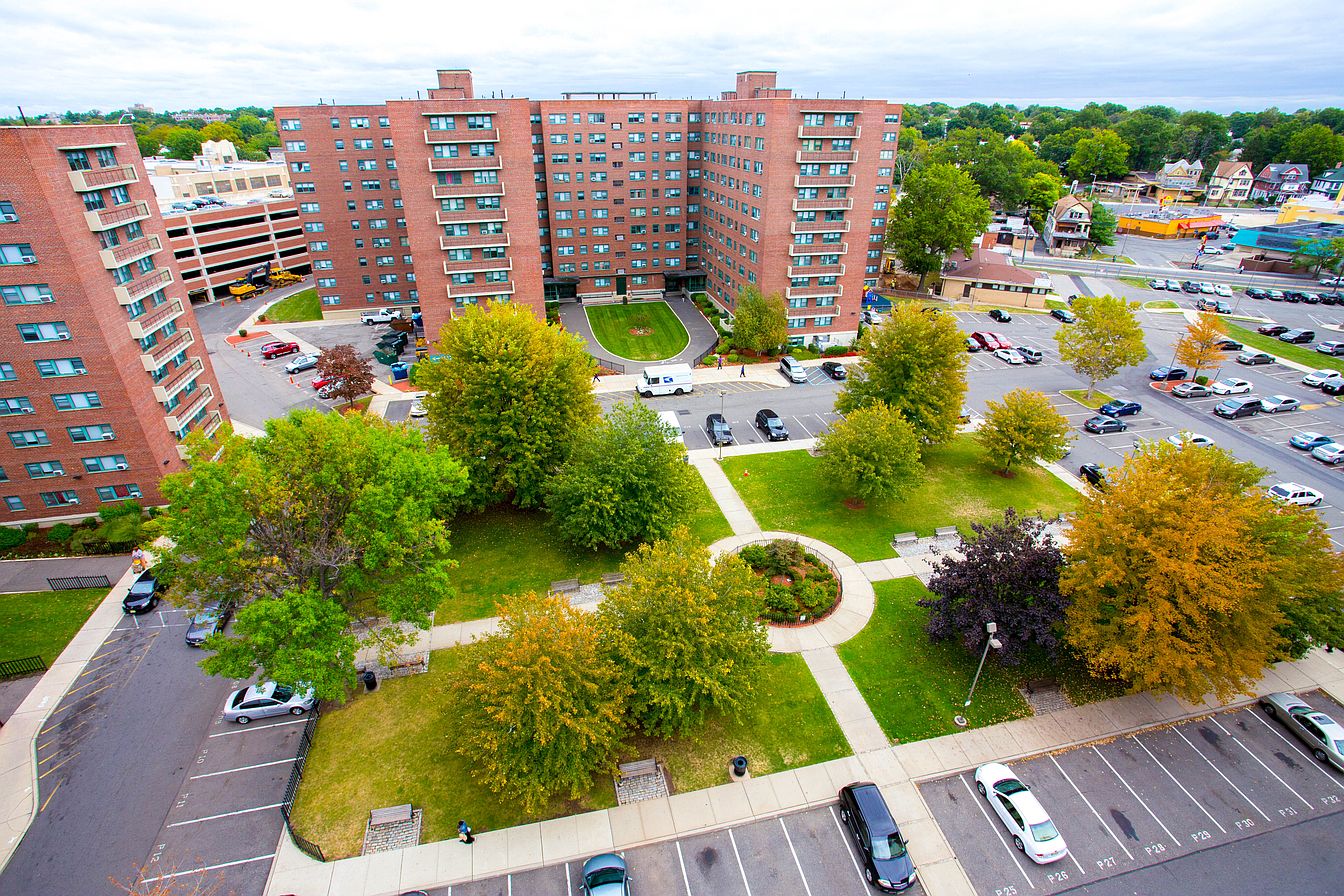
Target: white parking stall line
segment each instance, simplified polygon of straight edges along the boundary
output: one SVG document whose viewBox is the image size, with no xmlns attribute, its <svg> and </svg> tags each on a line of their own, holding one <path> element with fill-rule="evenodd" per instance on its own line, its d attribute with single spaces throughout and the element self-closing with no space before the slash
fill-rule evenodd
<svg viewBox="0 0 1344 896">
<path fill-rule="evenodd" d="M 1108 767 L 1116 777 L 1164 831 L 1172 841 L 1174 846 L 1182 843 L 1166 826 L 1151 809 L 1148 805 L 1137 793 L 1106 758 L 1094 744 L 1091 749 Z"/>
<path fill-rule="evenodd" d="M 244 733 L 251 731 L 266 730 L 277 727 L 282 727 L 287 725 L 306 724 L 307 719 L 297 719 L 278 723 L 263 725 L 250 725 L 242 726 L 231 731 L 221 732 L 209 735 L 212 738 Z"/>
<path fill-rule="evenodd" d="M 686 892 L 686 896 L 692 896 L 691 889 L 689 885 L 689 881 L 685 866 L 683 853 L 679 839 L 675 843 L 678 861 L 682 876 L 684 885 Z"/>
<path fill-rule="evenodd" d="M 141 879 L 141 883 L 152 883 L 190 875 L 203 873 L 224 868 L 262 861 L 266 861 L 275 858 L 275 853 L 243 859 L 182 871 L 178 871 L 163 875 Z"/>
<path fill-rule="evenodd" d="M 1214 716 L 1211 721 L 1237 744 L 1253 759 L 1309 808 L 1314 808 L 1313 804 L 1307 800 L 1276 773 L 1257 756 L 1233 733 L 1224 727 Z"/>
<path fill-rule="evenodd" d="M 858 862 L 852 847 L 849 841 L 849 837 L 837 815 L 834 805 L 831 805 L 830 812 L 834 822 L 844 844 L 846 853 L 850 857 L 856 872 L 858 875 L 866 890 L 867 884 L 865 876 Z"/>
<path fill-rule="evenodd" d="M 1314 759 L 1300 744 L 1286 736 L 1262 717 L 1260 712 L 1255 711 L 1254 704 L 1245 710 L 1269 730 L 1296 750 L 1307 762 L 1311 766 L 1316 768 L 1340 789 L 1344 789 L 1344 782 L 1342 782 Z"/>
<path fill-rule="evenodd" d="M 293 763 L 295 760 L 291 758 L 278 760 L 241 767 L 190 776 L 189 780 L 194 780 L 213 777 L 261 768 L 269 767 L 277 765 Z"/>
<path fill-rule="evenodd" d="M 807 896 L 812 896 L 812 892 L 808 883 L 801 864 L 782 816 L 779 820 L 781 827 L 803 884 Z"/>
<path fill-rule="evenodd" d="M 795 416 L 793 418 L 798 426 L 806 434 L 809 439 L 814 437 L 810 430 L 805 426 L 800 418 Z"/>
<path fill-rule="evenodd" d="M 750 885 L 736 844 L 732 829 L 729 827 L 728 831 L 731 843 L 739 870 L 743 881 L 747 896 L 752 896 Z"/>
<path fill-rule="evenodd" d="M 1222 833 L 1226 834 L 1226 830 L 1198 799 L 1196 799 L 1172 773 L 1147 747 L 1136 735 L 1130 735 L 1130 739 L 1134 741 L 1164 772 L 1201 811 Z"/>
<path fill-rule="evenodd" d="M 245 809 L 167 824 L 165 828 L 172 828 L 201 823 L 271 809 L 280 808 L 284 803 L 277 803 Z"/>
<path fill-rule="evenodd" d="M 1270 817 L 1242 791 L 1187 738 L 1176 726 L 1170 728 L 1211 768 L 1267 821 L 1271 821 Z"/>
<path fill-rule="evenodd" d="M 1092 804 L 1058 763 L 1054 756 L 1049 756 L 1052 762 L 1063 777 L 1075 791 L 1102 826 L 1132 862 L 1133 855 L 1105 821 Z"/>
<path fill-rule="evenodd" d="M 963 783 L 974 802 L 1014 863 L 1031 888 L 1036 889 L 1034 884 L 1019 861 L 1015 852 L 1004 839 L 998 827 L 991 818 L 978 795 L 963 775 L 957 775 L 958 779 Z"/>
</svg>

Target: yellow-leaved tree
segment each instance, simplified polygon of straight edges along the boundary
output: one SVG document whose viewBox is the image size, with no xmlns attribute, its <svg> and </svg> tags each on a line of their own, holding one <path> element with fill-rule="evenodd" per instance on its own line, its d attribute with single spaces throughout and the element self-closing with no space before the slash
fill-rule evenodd
<svg viewBox="0 0 1344 896">
<path fill-rule="evenodd" d="M 1198 376 L 1200 369 L 1211 369 L 1221 365 L 1227 354 L 1221 345 L 1227 338 L 1227 331 L 1221 319 L 1211 312 L 1198 313 L 1196 320 L 1188 324 L 1186 333 L 1177 341 L 1175 354 L 1176 360 L 1192 369 L 1192 378 Z"/>
</svg>

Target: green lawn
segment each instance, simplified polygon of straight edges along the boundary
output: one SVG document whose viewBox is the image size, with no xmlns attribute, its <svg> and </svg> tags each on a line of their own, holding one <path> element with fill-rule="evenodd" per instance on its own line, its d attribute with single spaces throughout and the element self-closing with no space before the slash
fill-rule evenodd
<svg viewBox="0 0 1344 896">
<path fill-rule="evenodd" d="M 1058 298 L 1048 298 L 1045 299 L 1046 308 L 1050 310 L 1057 309 L 1066 309 L 1069 307 L 1066 300 Z"/>
<path fill-rule="evenodd" d="M 1133 287 L 1147 289 L 1148 288 L 1148 281 L 1144 278 L 1125 276 L 1115 277 L 1118 281 Z M 1173 302 L 1172 307 L 1176 307 Z"/>
<path fill-rule="evenodd" d="M 1227 323 L 1226 328 L 1230 337 L 1243 343 L 1248 347 L 1266 352 L 1276 357 L 1308 366 L 1314 369 L 1332 369 L 1344 372 L 1344 358 L 1334 357 L 1317 352 L 1312 348 L 1283 342 L 1274 337 L 1269 337 L 1235 324 Z M 1335 334 L 1318 334 L 1324 339 L 1333 338 Z"/>
<path fill-rule="evenodd" d="M 466 674 L 467 651 L 446 650 L 433 653 L 428 674 L 385 681 L 373 694 L 360 693 L 344 706 L 327 711 L 319 721 L 292 820 L 299 834 L 319 845 L 329 859 L 358 854 L 369 810 L 407 803 L 424 810 L 422 843 L 456 837 L 456 819 L 466 818 L 477 831 L 492 830 L 615 805 L 611 779 L 599 774 L 590 790 L 578 800 L 555 799 L 539 813 L 528 814 L 473 781 L 471 760 L 456 752 L 458 715 L 453 708 L 454 682 Z M 620 760 L 655 757 L 667 764 L 677 793 L 727 782 L 727 764 L 734 755 L 748 755 L 754 775 L 826 761 L 848 755 L 847 744 L 800 655 L 771 655 L 740 719 L 712 718 L 692 736 L 665 741 L 634 739 Z"/>
<path fill-rule="evenodd" d="M 872 501 L 857 510 L 845 505 L 846 495 L 833 483 L 822 478 L 819 461 L 803 450 L 730 458 L 723 461 L 723 468 L 763 529 L 787 531 L 809 535 L 829 543 L 859 562 L 894 556 L 890 543 L 894 535 L 907 530 L 930 536 L 936 527 L 957 524 L 967 531 L 968 522 L 997 520 L 1008 505 L 1029 513 L 1039 510 L 1049 514 L 1075 509 L 1080 497 L 1070 487 L 1035 465 L 1023 465 L 1010 480 L 1000 477 L 973 436 L 963 435 L 944 445 L 930 449 L 925 453 L 926 480 L 903 501 Z"/>
<path fill-rule="evenodd" d="M 1114 399 L 1100 390 L 1094 390 L 1089 398 L 1087 389 L 1067 389 L 1061 390 L 1061 394 L 1075 401 L 1085 407 L 1095 410 Z"/>
<path fill-rule="evenodd" d="M 266 320 L 281 323 L 321 320 L 322 316 L 320 300 L 315 289 L 309 288 L 291 295 L 275 303 L 265 313 Z"/>
<path fill-rule="evenodd" d="M 686 329 L 669 306 L 662 301 L 592 306 L 585 309 L 589 322 L 598 341 L 605 349 L 620 358 L 642 361 L 664 360 L 674 357 L 687 346 L 689 339 Z"/>
<path fill-rule="evenodd" d="M 1160 310 L 1178 309 L 1180 306 L 1173 300 L 1152 300 L 1143 302 L 1141 306 L 1145 309 Z"/>
<path fill-rule="evenodd" d="M 39 655 L 49 666 L 84 624 L 93 611 L 107 595 L 107 589 L 82 589 L 78 590 L 11 594 L 0 594 L 0 659 L 7 660 Z"/>
<path fill-rule="evenodd" d="M 552 581 L 576 578 L 585 583 L 599 581 L 603 573 L 617 571 L 626 553 L 614 550 L 591 551 L 569 544 L 549 524 L 549 517 L 543 512 L 499 506 L 477 514 L 464 514 L 450 523 L 451 556 L 459 564 L 450 574 L 457 593 L 442 600 L 435 614 L 436 625 L 495 616 L 498 598 L 532 591 L 544 593 Z M 733 533 L 699 476 L 695 475 L 696 503 L 686 524 L 706 545 Z"/>
</svg>

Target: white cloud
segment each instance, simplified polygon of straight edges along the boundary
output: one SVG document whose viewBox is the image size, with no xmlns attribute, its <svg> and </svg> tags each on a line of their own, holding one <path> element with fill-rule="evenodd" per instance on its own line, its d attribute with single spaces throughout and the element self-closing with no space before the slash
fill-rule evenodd
<svg viewBox="0 0 1344 896">
<path fill-rule="evenodd" d="M 1136 0 L 1106 7 L 1053 0 L 1013 4 L 982 0 L 950 4 L 741 0 L 638 3 L 592 0 L 567 5 L 537 0 L 496 0 L 486 3 L 291 0 L 272 4 L 193 6 L 162 0 L 143 0 L 105 12 L 0 0 L 0 21 L 6 22 L 6 77 L 0 81 L 0 115 L 21 104 L 28 113 L 122 107 L 138 101 L 160 108 L 311 103 L 323 98 L 351 104 L 413 95 L 432 85 L 436 68 L 472 68 L 478 92 L 547 98 L 568 90 L 653 90 L 664 96 L 711 96 L 731 87 L 736 70 L 778 68 L 781 85 L 811 94 L 880 97 L 904 101 L 1049 102 L 1076 106 L 1091 100 L 1215 109 L 1344 105 L 1344 70 L 1331 29 L 1311 26 L 1335 15 L 1328 0 L 1300 0 L 1290 14 L 1268 16 L 1259 0 L 1228 0 L 1217 5 L 1176 0 Z"/>
</svg>

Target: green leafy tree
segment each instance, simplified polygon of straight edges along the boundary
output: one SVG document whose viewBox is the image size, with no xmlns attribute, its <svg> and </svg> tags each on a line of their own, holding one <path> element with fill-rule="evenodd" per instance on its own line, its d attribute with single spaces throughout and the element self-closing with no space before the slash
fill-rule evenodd
<svg viewBox="0 0 1344 896">
<path fill-rule="evenodd" d="M 331 379 L 330 391 L 333 398 L 346 401 L 348 407 L 353 405 L 354 401 L 370 392 L 374 378 L 372 365 L 369 359 L 361 355 L 349 344 L 342 344 L 323 350 L 318 357 L 317 371 L 320 375 Z"/>
<path fill-rule="evenodd" d="M 1062 360 L 1088 381 L 1089 398 L 1097 382 L 1109 378 L 1121 369 L 1142 362 L 1147 355 L 1143 331 L 1134 313 L 1139 303 L 1130 303 L 1122 297 L 1104 295 L 1100 296 L 1081 296 L 1073 300 L 1073 311 L 1077 319 L 1076 323 L 1056 330 L 1055 334 Z"/>
<path fill-rule="evenodd" d="M 1294 253 L 1293 264 L 1300 268 L 1310 268 L 1314 274 L 1318 274 L 1321 270 L 1338 271 L 1344 260 L 1344 237 L 1337 237 L 1329 240 L 1314 240 L 1302 246 Z"/>
<path fill-rule="evenodd" d="M 1114 213 L 1099 201 L 1095 201 L 1092 205 L 1091 220 L 1089 231 L 1089 240 L 1096 246 L 1113 246 L 1118 225 L 1118 221 Z"/>
<path fill-rule="evenodd" d="M 1061 459 L 1069 448 L 1070 423 L 1054 407 L 1043 392 L 1018 388 L 1007 392 L 1001 401 L 989 400 L 984 419 L 976 435 L 993 462 L 1000 463 L 1002 472 L 1009 476 L 1015 463 L 1041 460 L 1052 462 Z"/>
<path fill-rule="evenodd" d="M 611 655 L 633 685 L 628 714 L 644 733 L 656 737 L 684 735 L 700 725 L 710 713 L 734 715 L 753 700 L 753 687 L 768 652 L 768 639 L 758 620 L 762 610 L 758 579 L 737 555 L 724 555 L 711 562 L 709 550 L 694 538 L 684 526 L 679 528 L 667 540 L 643 545 L 622 564 L 623 582 L 604 599 L 597 612 Z"/>
<path fill-rule="evenodd" d="M 915 429 L 899 410 L 879 401 L 853 410 L 847 417 L 818 439 L 816 449 L 820 457 L 824 478 L 840 485 L 849 496 L 863 500 L 899 498 L 918 486 L 923 474 L 919 436 Z"/>
<path fill-rule="evenodd" d="M 615 547 L 667 537 L 678 522 L 685 519 L 693 503 L 695 471 L 687 464 L 684 444 L 670 440 L 655 411 L 641 403 L 619 403 L 592 428 L 580 436 L 570 456 L 547 485 L 547 507 L 559 531 L 568 541 L 588 548 Z"/>
<path fill-rule="evenodd" d="M 201 152 L 201 140 L 199 132 L 189 128 L 177 127 L 171 129 L 167 134 L 164 143 L 168 150 L 168 157 L 181 160 L 190 160 Z"/>
<path fill-rule="evenodd" d="M 1021 141 L 1004 139 L 1003 135 L 989 128 L 968 128 L 950 132 L 947 138 L 931 151 L 931 161 L 953 164 L 970 175 L 979 187 L 983 196 L 996 198 L 1002 207 L 1012 209 L 1020 207 L 1026 200 L 1028 179 L 1031 175 L 1054 167 L 1036 158 L 1033 150 Z"/>
<path fill-rule="evenodd" d="M 1039 150 L 1039 155 L 1063 168 L 1074 154 L 1078 143 L 1083 139 L 1093 135 L 1089 129 L 1077 127 L 1072 127 L 1043 138 Z"/>
<path fill-rule="evenodd" d="M 1080 183 L 1089 182 L 1094 178 L 1104 180 L 1119 178 L 1128 172 L 1129 147 L 1117 133 L 1111 130 L 1098 130 L 1078 141 L 1066 165 L 1069 175 Z"/>
<path fill-rule="evenodd" d="M 990 208 L 970 175 L 947 163 L 931 163 L 911 173 L 906 180 L 905 193 L 892 210 L 888 221 L 887 245 L 907 272 L 919 275 L 919 288 L 923 288 L 927 276 L 941 270 L 943 259 L 956 248 L 969 253 L 975 239 L 990 223 Z"/>
<path fill-rule="evenodd" d="M 1110 126 L 1111 118 L 1104 108 L 1095 102 L 1090 102 L 1071 116 L 1069 121 L 1070 127 L 1079 128 L 1085 128 L 1093 130 L 1104 129 Z"/>
<path fill-rule="evenodd" d="M 595 424 L 600 414 L 590 386 L 595 366 L 578 338 L 542 321 L 522 306 L 508 304 L 472 307 L 442 328 L 440 338 L 441 360 L 417 364 L 415 383 L 430 393 L 425 398 L 431 439 L 462 459 L 470 473 L 469 501 L 477 508 L 508 499 L 522 508 L 541 504 L 546 481 L 568 457 L 580 434 Z"/>
<path fill-rule="evenodd" d="M 1178 131 L 1172 150 L 1173 154 L 1190 160 L 1199 159 L 1207 170 L 1215 159 L 1215 155 L 1228 149 L 1230 141 L 1228 134 L 1228 122 L 1224 116 L 1211 112 L 1187 111 L 1178 118 Z"/>
<path fill-rule="evenodd" d="M 734 309 L 733 326 L 733 342 L 739 348 L 762 353 L 774 351 L 787 342 L 788 336 L 785 303 L 778 293 L 765 298 L 757 286 L 748 284 L 739 291 Z"/>
<path fill-rule="evenodd" d="M 1291 161 L 1308 166 L 1311 172 L 1319 173 L 1334 167 L 1344 161 L 1344 137 L 1336 134 L 1323 124 L 1312 124 L 1295 133 L 1288 142 L 1287 153 Z"/>
<path fill-rule="evenodd" d="M 1043 231 L 1045 218 L 1054 205 L 1064 194 L 1064 184 L 1058 175 L 1046 172 L 1038 172 L 1030 177 L 1027 182 L 1026 201 L 1032 226 L 1038 233 Z"/>
<path fill-rule="evenodd" d="M 628 674 L 604 650 L 596 649 L 602 634 L 594 616 L 573 607 L 562 597 L 527 595 L 505 599 L 500 608 L 500 632 L 461 649 L 470 652 L 469 674 L 452 685 L 461 694 L 455 705 L 462 722 L 458 751 L 473 762 L 473 776 L 492 791 L 534 813 L 556 794 L 575 800 L 591 787 L 594 774 L 612 768 L 627 734 L 627 703 L 631 693 Z"/>
<path fill-rule="evenodd" d="M 1128 168 L 1151 171 L 1155 170 L 1165 162 L 1176 130 L 1169 122 L 1149 113 L 1138 111 L 1117 124 L 1114 129 L 1117 134 L 1129 147 Z"/>
<path fill-rule="evenodd" d="M 881 326 L 865 330 L 858 340 L 858 347 L 865 357 L 864 363 L 853 368 L 836 402 L 837 411 L 847 415 L 862 407 L 881 402 L 896 410 L 913 425 L 923 440 L 935 444 L 947 441 L 955 435 L 966 390 L 965 372 L 967 361 L 964 338 L 953 316 L 936 312 L 924 312 L 910 302 L 896 306 L 887 322 Z"/>
<path fill-rule="evenodd" d="M 218 652 L 202 663 L 208 673 L 245 680 L 258 671 L 281 682 L 312 682 L 321 698 L 339 698 L 353 679 L 355 647 L 397 648 L 411 636 L 399 623 L 426 628 L 429 614 L 449 588 L 448 530 L 446 524 L 467 484 L 462 466 L 445 450 L 426 447 L 419 432 L 363 415 L 324 414 L 311 410 L 268 421 L 265 437 L 249 440 L 225 431 L 216 444 L 196 432 L 188 437 L 190 468 L 165 477 L 162 487 L 169 508 L 154 524 L 173 542 L 164 559 L 174 572 L 174 593 L 189 603 L 218 598 L 240 606 L 231 634 L 215 637 L 211 644 Z M 353 624 L 360 623 L 365 633 L 353 634 Z"/>
<path fill-rule="evenodd" d="M 1248 688 L 1270 663 L 1301 654 L 1311 643 L 1336 643 L 1344 631 L 1341 585 L 1344 581 L 1344 560 L 1333 552 L 1323 523 L 1313 511 L 1273 505 L 1255 486 L 1266 472 L 1217 448 L 1191 449 L 1156 441 L 1132 455 L 1103 490 L 1090 493 L 1074 521 L 1065 552 L 1068 561 L 1059 590 L 1072 601 L 1065 620 L 1066 640 L 1086 661 L 1094 674 L 1117 678 L 1136 690 L 1165 690 L 1197 702 L 1210 691 L 1223 701 Z"/>
<path fill-rule="evenodd" d="M 232 124 L 224 122 L 213 122 L 204 126 L 199 132 L 202 142 L 224 140 L 233 143 L 236 149 L 246 143 L 243 134 Z"/>
<path fill-rule="evenodd" d="M 241 114 L 230 123 L 237 128 L 244 140 L 249 139 L 261 133 L 265 129 L 265 125 L 258 116 L 248 113 Z"/>
</svg>

